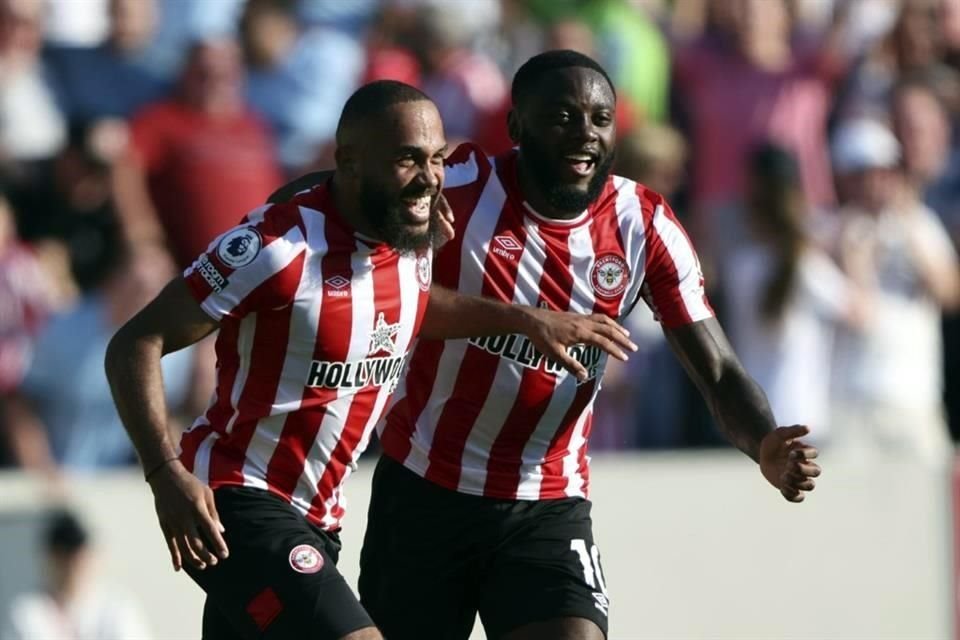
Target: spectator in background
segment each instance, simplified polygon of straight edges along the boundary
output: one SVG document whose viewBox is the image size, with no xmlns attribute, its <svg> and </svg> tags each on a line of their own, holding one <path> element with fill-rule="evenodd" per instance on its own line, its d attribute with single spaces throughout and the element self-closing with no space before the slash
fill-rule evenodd
<svg viewBox="0 0 960 640">
<path fill-rule="evenodd" d="M 47 160 L 56 154 L 66 137 L 65 121 L 46 82 L 46 73 L 39 55 L 42 43 L 42 16 L 43 6 L 40 0 L 0 0 L 0 163 L 6 164 L 7 175 L 24 180 L 25 163 Z"/>
<path fill-rule="evenodd" d="M 855 64 L 840 93 L 836 110 L 839 118 L 863 117 L 884 118 L 887 114 L 893 91 L 900 79 L 907 76 L 926 77 L 933 83 L 943 85 L 942 90 L 957 94 L 955 73 L 942 61 L 946 55 L 945 35 L 939 20 L 938 3 L 944 0 L 913 0 L 903 3 L 896 21 L 890 33 L 868 50 Z"/>
<path fill-rule="evenodd" d="M 422 90 L 434 100 L 443 119 L 446 134 L 452 148 L 459 141 L 474 138 L 483 120 L 500 109 L 508 95 L 508 86 L 502 73 L 490 57 L 473 49 L 471 44 L 485 36 L 495 23 L 486 23 L 482 20 L 464 20 L 462 6 L 437 2 L 425 2 L 417 7 L 412 32 L 408 35 L 410 48 L 419 61 L 423 74 Z M 487 0 L 475 0 L 471 5 L 470 13 L 476 18 L 495 12 Z"/>
<path fill-rule="evenodd" d="M 937 213 L 946 226 L 956 245 L 960 240 L 960 154 L 951 147 L 952 129 L 948 114 L 936 91 L 926 81 L 907 79 L 898 84 L 893 92 L 892 109 L 894 130 L 903 148 L 903 165 L 909 185 L 929 207 Z"/>
<path fill-rule="evenodd" d="M 278 142 L 280 159 L 288 175 L 299 175 L 333 138 L 342 106 L 359 82 L 364 69 L 364 52 L 359 43 L 351 37 L 330 29 L 319 27 L 304 30 L 297 18 L 297 2 L 293 0 L 248 0 L 240 24 L 240 34 L 247 67 L 246 94 L 249 102 L 272 126 Z"/>
<path fill-rule="evenodd" d="M 733 250 L 724 277 L 728 324 L 732 343 L 747 371 L 763 388 L 774 412 L 784 424 L 804 423 L 811 428 L 811 439 L 821 445 L 829 437 L 830 417 L 831 362 L 837 326 L 856 328 L 862 321 L 864 310 L 863 298 L 826 253 L 814 245 L 808 233 L 810 215 L 802 190 L 798 166 L 792 155 L 775 145 L 763 145 L 751 154 L 748 164 L 749 172 L 745 219 L 749 241 Z"/>
<path fill-rule="evenodd" d="M 366 66 L 361 84 L 387 79 L 399 81 L 417 87 L 421 86 L 422 82 L 420 65 L 416 57 L 404 45 L 405 36 L 413 17 L 406 11 L 392 3 L 380 7 L 374 15 L 366 33 Z"/>
<path fill-rule="evenodd" d="M 669 346 L 660 325 L 646 305 L 638 304 L 627 318 L 627 326 L 638 349 L 627 362 L 608 360 L 603 380 L 604 393 L 597 396 L 590 450 L 637 448 L 653 449 L 679 446 L 692 436 L 683 426 L 696 419 L 688 413 L 698 410 L 702 403 L 690 401 L 689 391 L 696 393 Z M 647 124 L 624 137 L 617 145 L 617 154 L 613 173 L 632 179 L 672 200 L 682 186 L 688 150 L 685 141 L 677 131 L 664 125 Z M 642 395 L 635 391 L 640 388 L 646 390 Z"/>
<path fill-rule="evenodd" d="M 251 210 L 261 204 L 283 179 L 276 159 L 274 141 L 265 123 L 251 111 L 243 96 L 243 74 L 239 47 L 231 40 L 217 40 L 198 44 L 191 51 L 175 97 L 149 106 L 133 118 L 131 125 L 131 144 L 128 157 L 116 165 L 115 180 L 117 202 L 127 237 L 165 237 L 179 268 L 184 268 L 203 252 L 213 238 L 236 224 L 235 212 Z M 222 189 L 210 189 L 211 184 L 223 185 Z"/>
<path fill-rule="evenodd" d="M 125 118 L 148 103 L 160 99 L 169 91 L 169 83 L 149 65 L 147 52 L 156 28 L 156 0 L 109 0 L 109 32 L 104 43 L 92 47 L 56 46 L 47 48 L 44 58 L 50 72 L 51 81 L 61 107 L 69 120 L 87 122 L 105 117 Z"/>
<path fill-rule="evenodd" d="M 832 86 L 843 66 L 840 38 L 843 23 L 840 17 L 827 36 L 814 40 L 795 37 L 785 0 L 724 0 L 710 4 L 715 9 L 716 33 L 682 30 L 675 43 L 675 81 L 689 124 L 690 141 L 696 151 L 692 159 L 692 195 L 696 216 L 692 232 L 705 237 L 699 245 L 706 259 L 722 257 L 744 232 L 738 218 L 746 183 L 746 160 L 751 150 L 762 141 L 774 141 L 797 157 L 805 197 L 813 208 L 833 203 L 834 197 L 827 146 L 826 129 Z M 679 0 L 675 5 L 678 11 L 690 2 Z"/>
<path fill-rule="evenodd" d="M 108 0 L 85 0 L 81 3 L 74 0 L 44 0 L 45 6 L 44 29 L 44 39 L 47 45 L 57 45 L 83 47 L 97 46 L 106 38 L 108 30 Z"/>
<path fill-rule="evenodd" d="M 158 0 L 158 24 L 148 55 L 150 65 L 165 78 L 174 79 L 180 73 L 196 43 L 221 39 L 229 39 L 236 36 L 236 27 L 246 0 Z"/>
<path fill-rule="evenodd" d="M 21 383 L 31 357 L 34 342 L 54 304 L 52 288 L 37 256 L 17 238 L 12 211 L 5 198 L 0 197 L 0 405 L 6 396 L 15 390 Z"/>
<path fill-rule="evenodd" d="M 649 12 L 626 0 L 596 0 L 592 2 L 580 2 L 576 0 L 532 0 L 530 4 L 534 13 L 547 22 L 549 30 L 559 24 L 568 24 L 572 21 L 582 23 L 595 37 L 597 57 L 609 71 L 618 91 L 618 102 L 625 98 L 639 118 L 654 122 L 662 122 L 667 113 L 670 72 L 670 51 L 666 40 Z M 555 48 L 548 45 L 544 49 Z"/>
<path fill-rule="evenodd" d="M 869 293 L 870 311 L 860 332 L 841 332 L 836 352 L 833 392 L 835 445 L 850 454 L 899 456 L 934 464 L 946 463 L 950 449 L 942 407 L 942 369 L 943 353 L 940 326 L 941 309 L 954 310 L 960 305 L 960 277 L 956 252 L 938 217 L 917 199 L 900 168 L 900 146 L 890 130 L 874 120 L 860 119 L 840 123 L 833 140 L 833 155 L 842 202 L 840 248 L 842 263 L 850 278 Z"/>
<path fill-rule="evenodd" d="M 32 360 L 19 391 L 9 396 L 4 412 L 9 446 L 16 462 L 22 467 L 56 474 L 57 470 L 85 471 L 135 463 L 134 451 L 117 414 L 103 370 L 103 364 L 109 339 L 122 324 L 154 297 L 174 274 L 173 264 L 164 250 L 154 245 L 139 245 L 112 267 L 104 282 L 84 296 L 75 307 L 51 318 L 37 339 Z M 171 407 L 181 407 L 190 398 L 192 354 L 187 351 L 169 354 L 162 362 L 168 401 Z"/>
<path fill-rule="evenodd" d="M 72 512 L 62 510 L 52 513 L 48 527 L 42 538 L 43 574 L 48 580 L 43 591 L 21 595 L 14 600 L 10 608 L 8 627 L 0 637 L 7 640 L 148 640 L 151 636 L 139 609 L 127 595 L 117 590 L 106 590 L 94 579 L 95 561 L 88 531 Z"/>
</svg>

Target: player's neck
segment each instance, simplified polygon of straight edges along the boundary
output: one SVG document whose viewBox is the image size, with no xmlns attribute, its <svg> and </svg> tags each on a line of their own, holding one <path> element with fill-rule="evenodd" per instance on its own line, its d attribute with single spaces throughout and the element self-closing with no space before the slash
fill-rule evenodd
<svg viewBox="0 0 960 640">
<path fill-rule="evenodd" d="M 517 166 L 517 178 L 521 193 L 528 206 L 538 214 L 544 217 L 557 220 L 571 220 L 581 215 L 584 210 L 567 211 L 559 209 L 551 205 L 528 171 L 523 167 L 523 161 L 518 161 Z"/>
<path fill-rule="evenodd" d="M 372 239 L 379 239 L 377 234 L 363 214 L 358 193 L 354 193 L 342 183 L 339 173 L 335 173 L 330 183 L 331 187 L 334 205 L 341 218 L 359 234 Z"/>
</svg>

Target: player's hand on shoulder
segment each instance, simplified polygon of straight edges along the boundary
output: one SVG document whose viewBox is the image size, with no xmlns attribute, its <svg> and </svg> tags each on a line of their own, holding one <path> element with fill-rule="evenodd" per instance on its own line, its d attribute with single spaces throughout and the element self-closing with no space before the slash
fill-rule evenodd
<svg viewBox="0 0 960 640">
<path fill-rule="evenodd" d="M 179 571 L 185 562 L 198 569 L 204 569 L 227 557 L 228 550 L 222 534 L 225 530 L 216 511 L 213 492 L 178 461 L 172 461 L 152 475 L 149 482 L 155 498 L 155 506 L 162 531 L 166 540 L 175 571 Z"/>
<path fill-rule="evenodd" d="M 809 428 L 800 424 L 787 427 L 779 427 L 765 436 L 761 444 L 760 461 L 761 472 L 768 481 L 779 490 L 785 499 L 791 502 L 803 502 L 806 493 L 815 489 L 815 480 L 821 473 L 821 467 L 813 461 L 818 455 L 818 450 L 798 439 L 809 434 Z"/>
<path fill-rule="evenodd" d="M 569 312 L 559 312 L 530 307 L 529 312 L 531 323 L 527 335 L 535 347 L 547 357 L 557 361 L 580 380 L 585 380 L 588 374 L 584 366 L 567 353 L 567 347 L 577 344 L 595 345 L 619 360 L 627 361 L 627 352 L 637 351 L 637 347 L 629 338 L 629 332 L 610 318 L 602 314 L 587 315 Z"/>
</svg>

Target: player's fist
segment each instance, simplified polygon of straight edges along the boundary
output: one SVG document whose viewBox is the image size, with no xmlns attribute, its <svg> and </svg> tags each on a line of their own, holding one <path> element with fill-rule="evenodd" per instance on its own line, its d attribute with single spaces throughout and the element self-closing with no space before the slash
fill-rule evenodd
<svg viewBox="0 0 960 640">
<path fill-rule="evenodd" d="M 809 434 L 809 428 L 801 424 L 787 427 L 779 427 L 765 436 L 761 444 L 759 461 L 762 474 L 789 502 L 803 502 L 806 492 L 811 491 L 815 488 L 815 478 L 821 474 L 821 468 L 813 460 L 819 455 L 816 449 L 802 442 L 798 439 Z"/>
</svg>

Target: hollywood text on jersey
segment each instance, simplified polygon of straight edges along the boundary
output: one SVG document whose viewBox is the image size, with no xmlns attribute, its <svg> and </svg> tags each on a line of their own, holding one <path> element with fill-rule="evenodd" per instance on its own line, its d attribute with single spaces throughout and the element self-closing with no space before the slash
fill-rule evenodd
<svg viewBox="0 0 960 640">
<path fill-rule="evenodd" d="M 307 381 L 307 386 L 335 389 L 352 389 L 361 390 L 368 386 L 385 387 L 392 393 L 399 381 L 403 370 L 405 355 L 382 357 L 370 357 L 359 360 L 346 362 L 312 361 Z"/>
<path fill-rule="evenodd" d="M 469 343 L 491 354 L 500 356 L 529 369 L 538 369 L 543 365 L 544 370 L 548 373 L 556 375 L 564 371 L 563 365 L 553 359 L 547 358 L 531 343 L 527 337 L 520 335 L 513 334 L 490 337 L 470 338 Z M 592 345 L 576 344 L 567 348 L 567 353 L 585 367 L 588 373 L 587 380 L 592 380 L 597 376 L 602 356 L 601 348 Z"/>
</svg>

